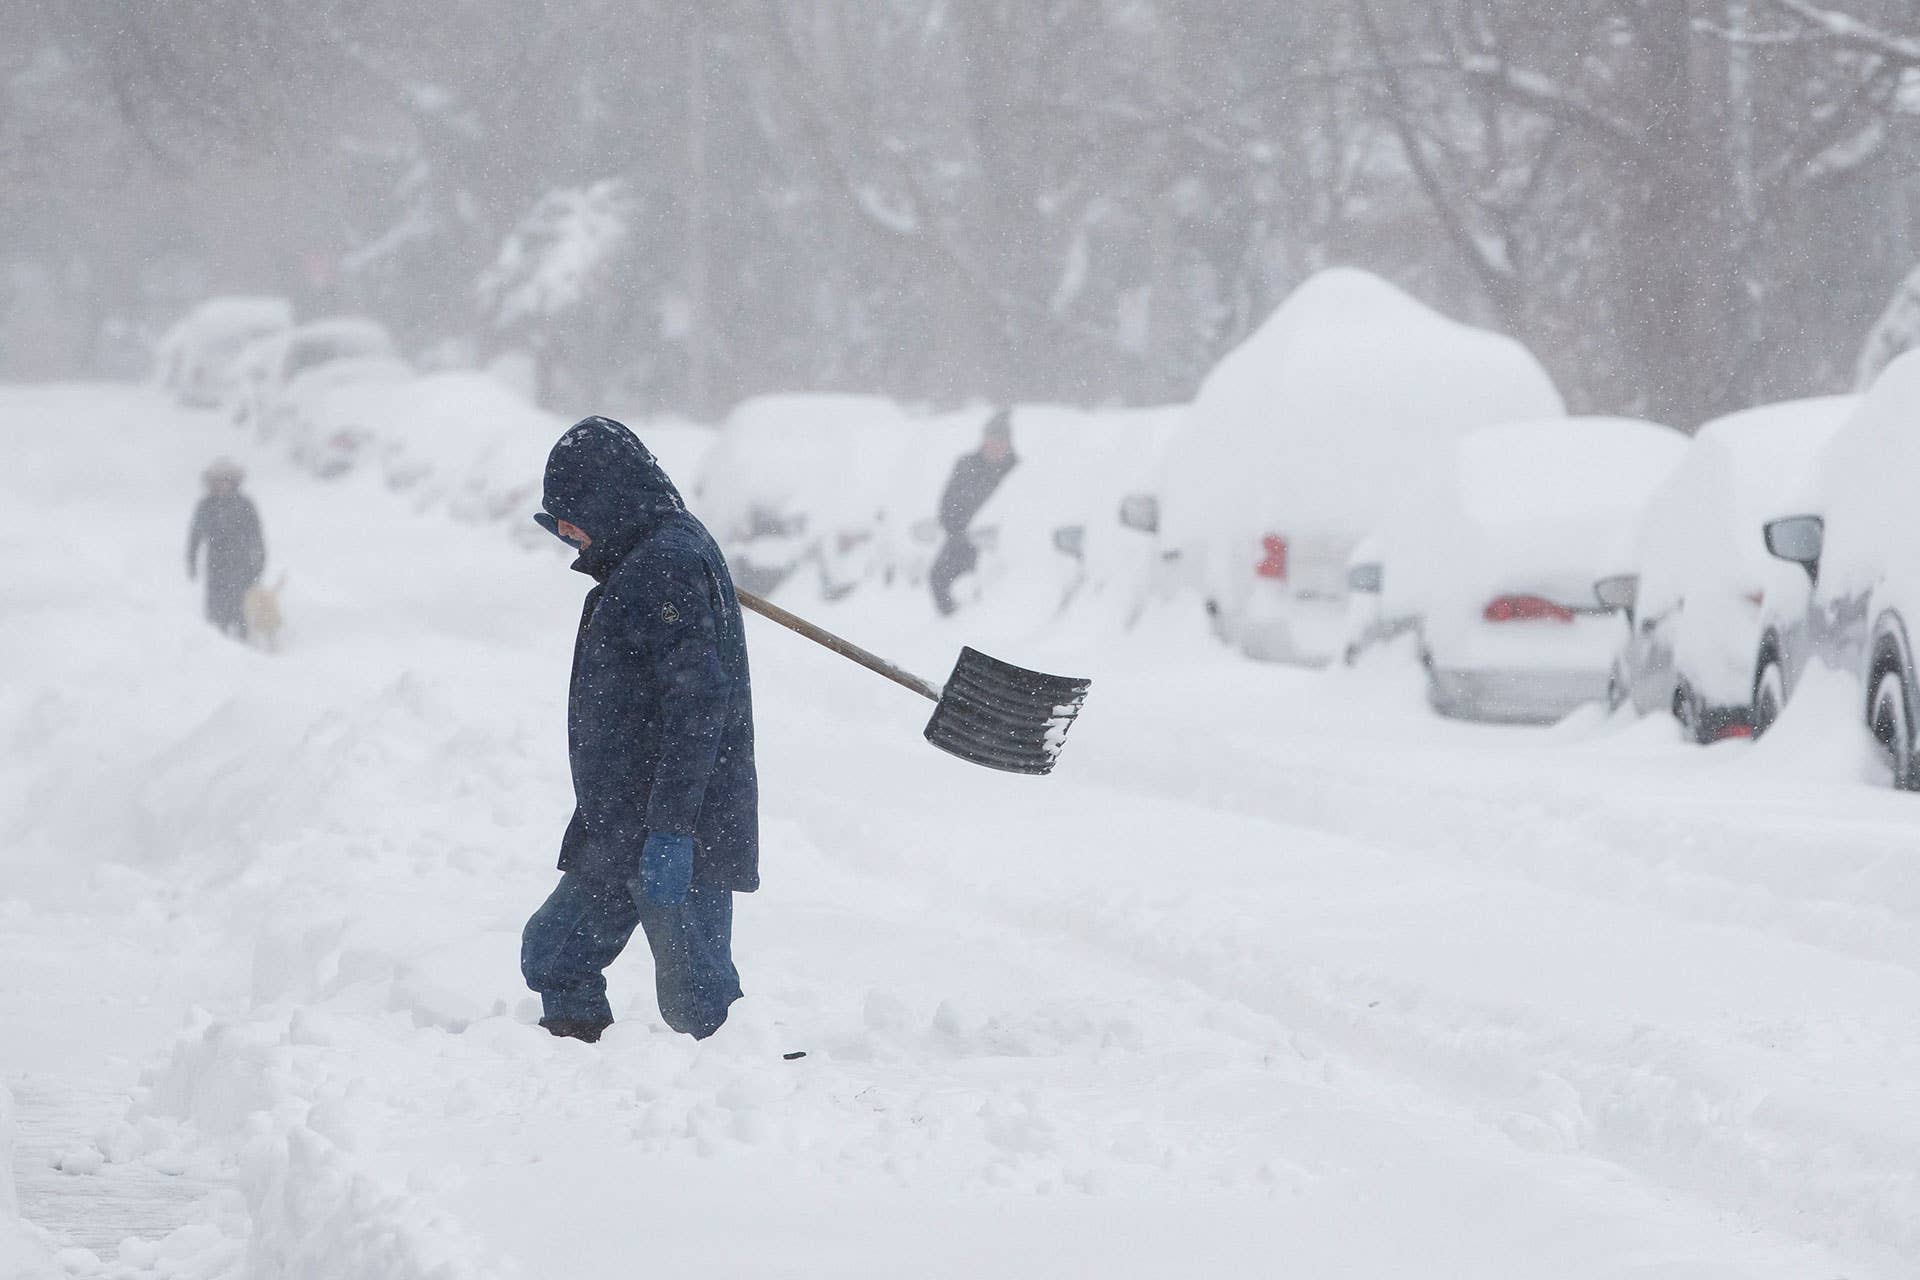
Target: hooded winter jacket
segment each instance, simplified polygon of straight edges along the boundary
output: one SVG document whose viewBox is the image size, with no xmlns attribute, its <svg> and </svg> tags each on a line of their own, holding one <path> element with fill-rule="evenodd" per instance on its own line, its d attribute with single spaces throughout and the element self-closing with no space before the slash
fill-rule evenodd
<svg viewBox="0 0 1920 1280">
<path fill-rule="evenodd" d="M 569 699 L 569 754 L 577 806 L 561 846 L 560 869 L 622 883 L 637 876 L 641 848 L 650 832 L 692 835 L 695 842 L 695 882 L 745 892 L 758 887 L 757 787 L 749 671 L 739 604 L 722 554 L 650 453 L 624 424 L 590 416 L 569 429 L 552 449 L 545 472 L 544 511 L 534 519 L 557 536 L 560 519 L 577 526 L 593 540 L 572 566 L 599 582 L 586 598 L 576 642 Z"/>
</svg>

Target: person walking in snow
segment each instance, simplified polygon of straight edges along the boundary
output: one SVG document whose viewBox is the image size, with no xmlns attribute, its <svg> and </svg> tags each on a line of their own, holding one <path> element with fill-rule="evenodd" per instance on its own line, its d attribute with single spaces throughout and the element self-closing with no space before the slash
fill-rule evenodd
<svg viewBox="0 0 1920 1280">
<path fill-rule="evenodd" d="M 740 607 L 722 554 L 648 450 L 625 425 L 597 415 L 578 422 L 559 439 L 547 461 L 540 525 L 580 551 L 572 568 L 593 577 L 576 636 L 568 707 L 569 756 L 577 806 L 561 843 L 559 885 L 524 927 L 521 957 L 523 976 L 544 1004 L 541 1025 L 553 1034 L 594 1042 L 613 1020 L 604 973 L 640 927 L 653 955 L 659 1011 L 670 1028 L 702 1039 L 715 1033 L 742 992 L 731 953 L 733 894 L 758 888 L 757 784 L 750 680 Z"/>
<path fill-rule="evenodd" d="M 230 459 L 220 458 L 210 465 L 201 476 L 207 491 L 195 509 L 190 526 L 187 550 L 187 572 L 190 580 L 197 575 L 200 547 L 206 546 L 206 616 L 221 632 L 245 639 L 247 632 L 244 608 L 246 593 L 258 580 L 264 568 L 266 556 L 261 520 L 254 503 L 239 489 L 245 473 Z"/>
<path fill-rule="evenodd" d="M 956 581 L 977 565 L 978 551 L 968 532 L 974 518 L 1018 461 L 1012 449 L 1011 409 L 1002 408 L 986 423 L 980 448 L 958 459 L 940 500 L 939 521 L 946 538 L 930 569 L 930 587 L 937 610 L 945 617 L 958 608 L 951 591 Z"/>
</svg>

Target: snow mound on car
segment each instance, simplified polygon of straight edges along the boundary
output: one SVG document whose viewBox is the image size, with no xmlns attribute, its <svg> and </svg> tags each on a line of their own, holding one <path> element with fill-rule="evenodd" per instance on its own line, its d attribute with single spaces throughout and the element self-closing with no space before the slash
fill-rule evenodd
<svg viewBox="0 0 1920 1280">
<path fill-rule="evenodd" d="M 1874 586 L 1884 573 L 1911 583 L 1920 577 L 1911 566 L 1914 557 L 1888 553 L 1911 544 L 1913 476 L 1920 475 L 1920 375 L 1920 351 L 1902 356 L 1887 366 L 1859 406 L 1831 440 L 1820 467 L 1817 509 L 1826 516 L 1827 534 L 1820 564 L 1820 594 L 1829 600 Z"/>
<path fill-rule="evenodd" d="M 1312 277 L 1207 377 L 1193 405 L 1193 430 L 1168 482 L 1168 519 L 1185 526 L 1223 524 L 1256 536 L 1263 528 L 1308 526 L 1356 539 L 1374 529 L 1411 493 L 1421 491 L 1442 471 L 1449 448 L 1469 430 L 1499 422 L 1561 416 L 1565 405 L 1545 370 L 1520 342 L 1446 318 L 1378 277 L 1356 270 L 1336 268 Z"/>
</svg>

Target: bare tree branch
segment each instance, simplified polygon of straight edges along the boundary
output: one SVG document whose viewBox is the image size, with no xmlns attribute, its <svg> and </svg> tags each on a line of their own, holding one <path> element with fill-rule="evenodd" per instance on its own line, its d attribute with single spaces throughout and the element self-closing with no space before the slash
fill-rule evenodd
<svg viewBox="0 0 1920 1280">
<path fill-rule="evenodd" d="M 1830 42 L 1858 51 L 1875 55 L 1903 67 L 1920 66 L 1920 38 L 1893 35 L 1842 12 L 1821 7 L 1804 0 L 1764 0 L 1771 6 L 1795 17 L 1822 34 Z"/>
<path fill-rule="evenodd" d="M 1379 82 L 1390 106 L 1389 118 L 1417 182 L 1442 225 L 1442 229 L 1480 281 L 1487 294 L 1509 325 L 1516 328 L 1521 317 L 1522 303 L 1519 285 L 1507 265 L 1494 261 L 1460 209 L 1462 198 L 1449 191 L 1428 155 L 1426 145 L 1411 122 L 1414 117 L 1404 81 L 1397 73 L 1382 75 Z M 1385 41 L 1370 0 L 1353 0 L 1358 18 L 1374 57 L 1383 64 L 1387 61 Z"/>
</svg>

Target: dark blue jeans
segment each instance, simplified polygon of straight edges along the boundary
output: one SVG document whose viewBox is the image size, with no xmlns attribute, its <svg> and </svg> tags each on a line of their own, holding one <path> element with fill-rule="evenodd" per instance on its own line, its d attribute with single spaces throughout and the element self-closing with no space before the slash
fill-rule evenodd
<svg viewBox="0 0 1920 1280">
<path fill-rule="evenodd" d="M 523 929 L 521 968 L 529 987 L 542 996 L 545 1021 L 568 1020 L 606 1026 L 613 1021 L 603 972 L 623 951 L 636 927 L 643 927 L 653 957 L 659 1010 L 668 1027 L 701 1039 L 711 1035 L 724 1023 L 730 1004 L 742 995 L 731 954 L 732 891 L 695 885 L 678 907 L 658 907 L 626 887 L 568 872 Z"/>
</svg>

